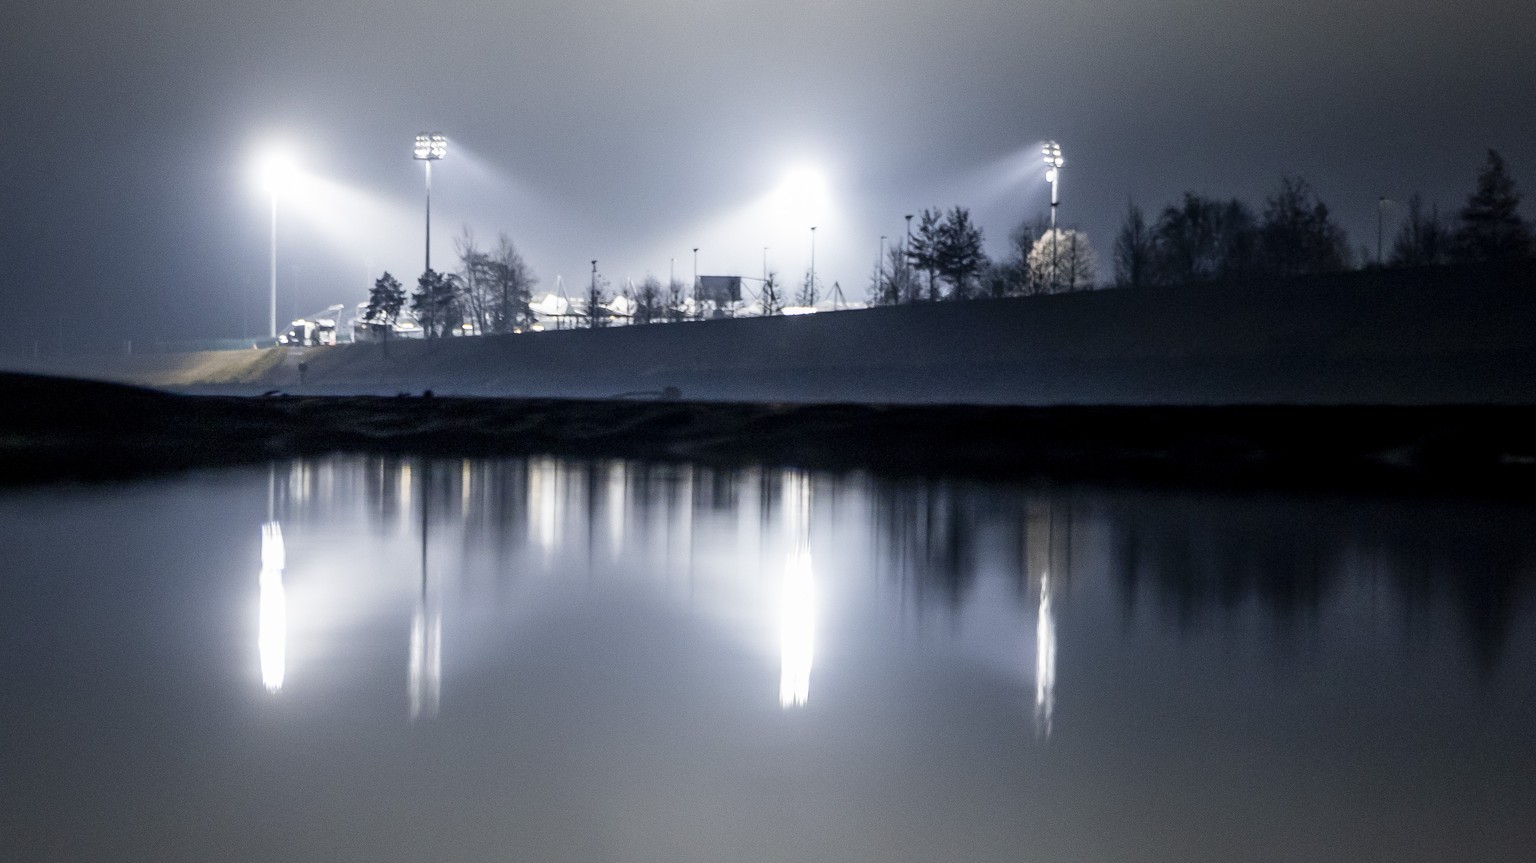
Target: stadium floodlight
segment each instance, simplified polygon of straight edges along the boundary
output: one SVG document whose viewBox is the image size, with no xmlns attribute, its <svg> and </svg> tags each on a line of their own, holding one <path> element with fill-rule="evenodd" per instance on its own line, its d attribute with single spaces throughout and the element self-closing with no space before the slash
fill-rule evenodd
<svg viewBox="0 0 1536 863">
<path fill-rule="evenodd" d="M 421 133 L 415 137 L 414 156 L 415 160 L 432 161 L 439 160 L 445 157 L 447 153 L 447 139 L 442 133 Z"/>
<path fill-rule="evenodd" d="M 260 165 L 261 184 L 270 197 L 269 302 L 269 337 L 275 339 L 277 335 L 277 224 L 279 196 L 292 186 L 298 174 L 290 154 L 279 150 L 266 154 Z"/>
<path fill-rule="evenodd" d="M 1057 274 L 1057 229 L 1058 187 L 1060 172 L 1064 165 L 1061 145 L 1054 141 L 1047 141 L 1042 148 L 1043 160 L 1047 167 L 1046 178 L 1051 187 L 1050 218 L 1052 243 L 1051 278 L 1050 284 L 1053 290 L 1056 284 Z"/>
<path fill-rule="evenodd" d="M 447 137 L 439 132 L 423 133 L 416 134 L 413 152 L 413 159 L 423 162 L 425 170 L 426 202 L 425 271 L 430 271 L 430 221 L 431 199 L 431 166 L 433 161 L 444 159 L 447 153 Z"/>
</svg>

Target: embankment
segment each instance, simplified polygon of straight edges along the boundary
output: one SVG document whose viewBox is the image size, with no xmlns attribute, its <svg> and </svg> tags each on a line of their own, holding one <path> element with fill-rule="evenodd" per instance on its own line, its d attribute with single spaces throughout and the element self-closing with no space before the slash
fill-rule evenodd
<svg viewBox="0 0 1536 863">
<path fill-rule="evenodd" d="M 755 318 L 492 337 L 364 344 L 300 351 L 251 352 L 239 362 L 203 354 L 136 367 L 123 362 L 41 368 L 199 392 L 248 393 L 271 389 L 314 394 L 390 394 L 431 390 L 440 395 L 597 398 L 672 390 L 689 400 L 722 401 L 1016 404 L 1536 404 L 1536 267 L 1528 265 L 1353 273 L 1288 281 L 1103 291 L 1052 296 L 906 306 L 798 317 Z"/>
</svg>

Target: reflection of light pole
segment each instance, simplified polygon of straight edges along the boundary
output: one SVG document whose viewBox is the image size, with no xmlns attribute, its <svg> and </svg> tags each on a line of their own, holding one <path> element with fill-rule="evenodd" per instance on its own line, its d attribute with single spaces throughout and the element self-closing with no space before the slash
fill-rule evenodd
<svg viewBox="0 0 1536 863">
<path fill-rule="evenodd" d="M 1061 146 L 1056 141 L 1049 141 L 1042 148 L 1043 160 L 1048 167 L 1046 178 L 1051 185 L 1050 220 L 1050 227 L 1052 239 L 1051 248 L 1051 289 L 1055 289 L 1058 277 L 1057 264 L 1057 226 L 1058 186 L 1060 171 L 1064 164 Z"/>
<path fill-rule="evenodd" d="M 419 133 L 415 139 L 413 158 L 424 163 L 425 170 L 426 204 L 425 271 L 430 271 L 430 210 L 431 188 L 431 162 L 445 158 L 447 150 L 447 141 L 443 133 Z"/>
</svg>

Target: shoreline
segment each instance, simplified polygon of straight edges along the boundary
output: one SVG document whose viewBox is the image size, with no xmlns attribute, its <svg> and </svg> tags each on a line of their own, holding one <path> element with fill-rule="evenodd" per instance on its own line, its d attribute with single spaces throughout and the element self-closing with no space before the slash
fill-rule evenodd
<svg viewBox="0 0 1536 863">
<path fill-rule="evenodd" d="M 0 373 L 0 394 L 8 408 L 0 426 L 0 485 L 110 479 L 336 453 L 471 457 L 559 456 L 693 462 L 710 465 L 761 465 L 900 476 L 936 475 L 1105 485 L 1470 496 L 1536 501 L 1536 406 L 1462 405 L 1406 406 L 1054 406 L 794 404 L 534 398 L 528 399 L 409 396 L 190 396 L 102 382 Z"/>
</svg>

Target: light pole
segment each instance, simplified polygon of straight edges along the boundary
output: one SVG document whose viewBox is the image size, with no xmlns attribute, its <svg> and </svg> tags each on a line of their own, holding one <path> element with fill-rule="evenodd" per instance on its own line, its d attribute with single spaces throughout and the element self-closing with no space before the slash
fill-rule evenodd
<svg viewBox="0 0 1536 863">
<path fill-rule="evenodd" d="M 430 272 L 431 173 L 431 162 L 443 159 L 447 152 L 447 139 L 441 132 L 419 133 L 415 138 L 413 158 L 423 162 L 425 170 L 426 204 L 425 217 L 425 271 Z"/>
<path fill-rule="evenodd" d="M 886 236 L 881 234 L 879 248 L 877 255 L 877 277 L 876 294 L 883 297 L 883 270 L 884 264 Z"/>
<path fill-rule="evenodd" d="M 1048 141 L 1042 148 L 1043 160 L 1048 167 L 1046 178 L 1051 186 L 1050 216 L 1051 244 L 1051 290 L 1055 290 L 1058 276 L 1057 263 L 1057 228 L 1058 186 L 1061 168 L 1065 165 L 1060 145 L 1054 141 Z"/>
<path fill-rule="evenodd" d="M 815 263 L 815 238 L 816 226 L 810 226 L 810 271 L 809 294 L 814 307 L 816 294 Z"/>
<path fill-rule="evenodd" d="M 695 247 L 692 249 L 693 257 L 693 275 L 692 294 L 697 305 L 699 300 L 698 252 L 699 248 Z"/>
<path fill-rule="evenodd" d="M 1378 200 L 1377 260 L 1378 267 L 1382 266 L 1383 262 L 1383 243 L 1384 221 L 1384 210 L 1387 205 L 1394 202 L 1382 195 Z"/>
<path fill-rule="evenodd" d="M 291 162 L 285 154 L 275 153 L 267 157 L 263 170 L 263 180 L 270 197 L 269 298 L 269 337 L 275 339 L 277 334 L 277 228 L 279 195 L 291 180 L 294 172 Z"/>
</svg>

